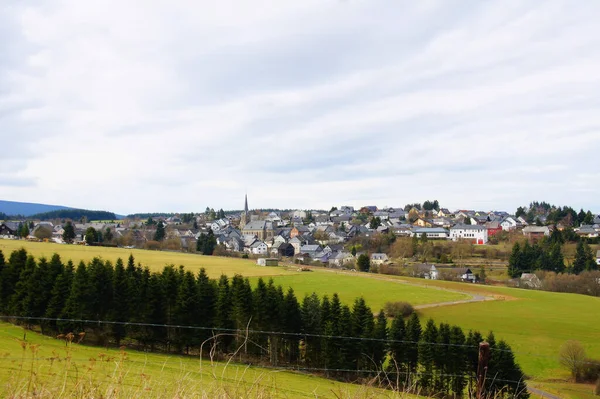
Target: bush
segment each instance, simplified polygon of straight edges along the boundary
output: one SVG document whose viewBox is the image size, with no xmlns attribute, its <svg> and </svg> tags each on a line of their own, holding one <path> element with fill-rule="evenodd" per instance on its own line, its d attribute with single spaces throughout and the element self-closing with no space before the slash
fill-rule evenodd
<svg viewBox="0 0 600 399">
<path fill-rule="evenodd" d="M 384 313 L 389 317 L 395 317 L 401 315 L 404 317 L 410 316 L 414 311 L 413 306 L 409 303 L 401 301 L 395 302 L 389 302 L 385 303 L 384 308 Z"/>
<path fill-rule="evenodd" d="M 145 245 L 145 248 L 149 250 L 160 250 L 161 248 L 161 244 L 159 241 L 155 241 L 152 240 L 148 241 L 147 241 Z"/>
</svg>

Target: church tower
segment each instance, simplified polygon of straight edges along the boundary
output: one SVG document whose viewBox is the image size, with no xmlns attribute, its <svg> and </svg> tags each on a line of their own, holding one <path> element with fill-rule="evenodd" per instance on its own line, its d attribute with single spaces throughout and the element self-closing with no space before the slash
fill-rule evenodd
<svg viewBox="0 0 600 399">
<path fill-rule="evenodd" d="M 247 193 L 245 196 L 245 203 L 244 210 L 241 214 L 240 221 L 240 227 L 239 225 L 240 230 L 244 228 L 247 224 L 249 220 L 248 219 L 248 215 L 249 209 L 248 211 L 248 206 Z"/>
</svg>

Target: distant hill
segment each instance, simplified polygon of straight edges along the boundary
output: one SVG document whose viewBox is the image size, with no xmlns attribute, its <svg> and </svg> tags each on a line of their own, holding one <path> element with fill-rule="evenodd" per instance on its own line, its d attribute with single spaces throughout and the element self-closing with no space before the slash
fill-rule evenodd
<svg viewBox="0 0 600 399">
<path fill-rule="evenodd" d="M 19 202 L 0 200 L 0 213 L 3 213 L 7 215 L 21 215 L 27 217 L 32 215 L 37 214 L 59 210 L 73 209 L 65 206 L 43 204 L 35 203 Z"/>
<path fill-rule="evenodd" d="M 122 219 L 123 216 L 114 214 L 113 212 L 81 209 L 56 205 L 54 205 L 8 201 L 0 200 L 0 219 L 4 219 L 7 216 L 22 216 L 27 218 L 44 220 L 55 219 L 69 219 L 78 220 L 85 216 L 89 220 L 107 220 Z"/>
</svg>

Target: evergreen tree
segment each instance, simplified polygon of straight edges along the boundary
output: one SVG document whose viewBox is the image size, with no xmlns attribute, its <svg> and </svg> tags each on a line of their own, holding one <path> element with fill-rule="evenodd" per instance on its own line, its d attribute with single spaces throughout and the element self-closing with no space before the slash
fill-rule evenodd
<svg viewBox="0 0 600 399">
<path fill-rule="evenodd" d="M 284 297 L 283 308 L 283 321 L 284 331 L 290 333 L 301 333 L 303 328 L 302 323 L 302 315 L 300 306 L 292 288 L 290 288 Z M 288 363 L 292 364 L 298 362 L 299 358 L 299 336 L 291 336 L 287 335 L 284 339 L 283 343 L 284 353 L 287 359 Z"/>
<path fill-rule="evenodd" d="M 232 329 L 235 327 L 231 319 L 232 303 L 230 293 L 229 279 L 224 275 L 221 276 L 218 282 L 217 293 L 217 297 L 215 309 L 215 327 L 222 329 Z M 219 340 L 220 350 L 225 353 L 228 352 L 233 341 L 231 334 L 227 335 L 223 335 Z"/>
<path fill-rule="evenodd" d="M 90 299 L 89 295 L 90 291 L 90 287 L 87 268 L 83 261 L 78 264 L 78 265 L 74 274 L 69 295 L 66 300 L 65 306 L 62 311 L 60 318 L 67 319 L 76 319 L 80 320 L 85 319 L 90 319 Z M 75 328 L 83 329 L 83 324 L 76 322 L 59 322 L 59 327 L 62 331 L 69 332 L 74 332 Z"/>
<path fill-rule="evenodd" d="M 22 271 L 24 269 L 27 262 L 28 255 L 26 250 L 22 248 L 22 249 L 14 251 L 10 255 L 8 263 L 5 264 L 2 270 L 2 275 L 0 275 L 0 309 L 3 314 L 11 314 L 10 304 L 10 300 L 14 293 Z"/>
<path fill-rule="evenodd" d="M 215 311 L 217 296 L 217 286 L 213 280 L 209 279 L 204 268 L 201 268 L 198 275 L 197 281 L 199 305 L 198 313 L 199 325 L 203 327 L 214 327 Z M 211 336 L 210 331 L 202 330 L 199 333 L 201 344 L 207 340 Z M 249 290 L 246 301 L 251 300 L 251 289 L 249 286 L 249 281 L 248 284 L 247 290 Z"/>
<path fill-rule="evenodd" d="M 511 254 L 509 259 L 508 272 L 509 276 L 513 278 L 519 277 L 522 273 L 524 268 L 520 244 L 517 241 L 513 246 Z"/>
<path fill-rule="evenodd" d="M 368 255 L 366 254 L 362 254 L 358 257 L 357 261 L 357 265 L 359 270 L 364 272 L 368 272 L 370 268 L 370 259 Z"/>
<path fill-rule="evenodd" d="M 558 242 L 553 243 L 550 248 L 549 258 L 550 270 L 559 273 L 563 273 L 565 270 L 564 257 L 562 253 L 561 246 L 562 245 Z"/>
<path fill-rule="evenodd" d="M 45 312 L 44 317 L 49 318 L 59 318 L 65 306 L 67 299 L 70 295 L 74 271 L 73 263 L 69 261 L 61 274 L 56 277 L 51 291 L 49 300 Z M 58 327 L 56 321 L 49 321 L 47 325 L 54 331 L 58 331 Z"/>
<path fill-rule="evenodd" d="M 115 265 L 113 276 L 113 293 L 111 315 L 111 321 L 126 322 L 130 320 L 129 304 L 128 299 L 128 283 L 122 259 L 118 258 Z M 117 346 L 120 346 L 121 339 L 125 337 L 126 333 L 126 325 L 118 324 L 111 325 L 113 338 L 114 338 Z"/>
<path fill-rule="evenodd" d="M 200 301 L 195 277 L 191 271 L 186 271 L 181 282 L 178 286 L 177 295 L 177 299 L 173 317 L 174 321 L 177 325 L 188 326 L 197 326 L 199 321 L 198 312 Z M 200 346 L 199 337 L 195 330 L 187 328 L 175 328 L 174 340 L 180 352 L 184 347 L 186 354 L 189 354 L 190 347 L 196 346 Z"/>
<path fill-rule="evenodd" d="M 593 254 L 589 246 L 581 240 L 577 244 L 575 258 L 572 267 L 572 273 L 579 274 L 586 270 L 595 270 L 596 266 L 594 259 Z"/>
<path fill-rule="evenodd" d="M 417 369 L 418 362 L 419 356 L 419 350 L 418 344 L 421 340 L 422 330 L 421 326 L 420 321 L 416 313 L 413 313 L 410 317 L 406 325 L 407 337 L 409 342 L 406 349 L 406 356 L 408 368 L 408 371 L 412 374 L 416 373 Z"/>
<path fill-rule="evenodd" d="M 353 320 L 352 336 L 358 338 L 371 338 L 373 333 L 374 325 L 373 312 L 366 304 L 364 298 L 360 297 L 355 300 L 352 310 L 352 322 Z M 357 349 L 354 353 L 354 365 L 357 370 L 372 368 L 372 363 L 369 358 L 373 351 L 373 341 L 361 341 L 356 342 Z"/>
<path fill-rule="evenodd" d="M 110 228 L 108 227 L 107 227 L 104 234 L 104 240 L 109 243 L 113 240 L 113 234 Z"/>
<path fill-rule="evenodd" d="M 372 337 L 374 340 L 372 343 L 372 350 L 371 357 L 372 361 L 376 367 L 376 371 L 380 371 L 383 367 L 383 363 L 385 359 L 386 351 L 386 341 L 388 333 L 387 324 L 387 319 L 382 309 L 378 314 L 373 330 Z"/>
<path fill-rule="evenodd" d="M 449 366 L 450 346 L 450 340 L 451 330 L 449 325 L 445 323 L 440 323 L 437 336 L 437 345 L 433 347 L 434 353 L 434 368 L 435 372 L 434 383 L 434 388 L 436 393 L 442 393 L 446 396 L 449 392 L 451 383 L 451 379 L 449 376 L 452 372 Z"/>
<path fill-rule="evenodd" d="M 354 355 L 360 348 L 358 340 L 348 339 L 340 339 L 338 342 L 340 349 L 340 368 L 349 370 L 355 367 Z M 352 329 L 353 319 L 351 310 L 347 305 L 343 305 L 341 309 L 338 330 L 340 331 L 340 335 L 348 336 L 348 335 L 352 336 Z"/>
<path fill-rule="evenodd" d="M 436 353 L 436 348 L 435 343 L 437 343 L 438 335 L 438 330 L 433 320 L 429 319 L 421 337 L 418 347 L 418 353 L 419 363 L 421 366 L 421 371 L 419 377 L 419 387 L 429 393 L 433 387 L 434 375 L 434 364 Z"/>
<path fill-rule="evenodd" d="M 307 334 L 304 338 L 305 354 L 305 362 L 311 367 L 319 367 L 321 359 L 321 338 L 307 335 L 319 335 L 323 333 L 322 329 L 321 306 L 320 301 L 315 292 L 310 296 L 305 296 L 305 297 L 302 303 L 301 312 L 302 326 L 303 328 L 302 333 Z"/>
<path fill-rule="evenodd" d="M 163 241 L 166 235 L 164 223 L 161 221 L 159 221 L 155 232 L 154 239 L 156 241 Z"/>
<path fill-rule="evenodd" d="M 73 242 L 75 238 L 75 232 L 74 227 L 71 221 L 68 221 L 65 225 L 63 235 L 62 234 L 63 241 L 69 244 L 73 243 Z"/>
<path fill-rule="evenodd" d="M 494 396 L 500 394 L 513 398 L 526 399 L 530 397 L 525 381 L 525 377 L 519 365 L 515 363 L 514 355 L 509 345 L 501 340 L 496 344 L 490 343 L 490 347 L 491 355 L 487 373 L 486 384 L 486 390 L 489 395 Z"/>
<path fill-rule="evenodd" d="M 10 299 L 10 304 L 11 314 L 18 316 L 33 316 L 34 310 L 34 293 L 38 291 L 37 287 L 39 283 L 36 279 L 35 272 L 36 272 L 37 264 L 33 256 L 29 255 L 24 266 L 21 270 L 19 277 L 15 285 L 14 292 Z"/>
<path fill-rule="evenodd" d="M 461 328 L 457 326 L 453 326 L 450 331 L 447 363 L 448 367 L 448 373 L 452 375 L 450 378 L 450 390 L 454 395 L 456 397 L 461 397 L 466 386 L 467 362 L 467 353 L 465 345 L 465 336 Z"/>
<path fill-rule="evenodd" d="M 163 274 L 153 273 L 149 276 L 148 287 L 148 292 L 145 302 L 146 306 L 144 323 L 163 324 L 167 324 L 167 315 L 165 303 L 166 302 L 165 287 L 162 277 Z M 157 343 L 165 342 L 168 338 L 168 332 L 167 328 L 157 327 L 149 327 L 146 332 L 145 337 L 147 342 L 150 346 L 152 351 Z"/>
<path fill-rule="evenodd" d="M 389 372 L 392 373 L 398 372 L 396 380 L 399 385 L 406 380 L 406 375 L 401 373 L 408 372 L 408 361 L 407 356 L 410 345 L 408 336 L 407 335 L 406 325 L 402 315 L 396 315 L 393 319 L 388 334 L 388 347 L 390 355 Z"/>
<path fill-rule="evenodd" d="M 85 240 L 88 245 L 93 244 L 98 242 L 98 233 L 95 228 L 91 227 L 88 227 L 85 233 Z"/>
</svg>

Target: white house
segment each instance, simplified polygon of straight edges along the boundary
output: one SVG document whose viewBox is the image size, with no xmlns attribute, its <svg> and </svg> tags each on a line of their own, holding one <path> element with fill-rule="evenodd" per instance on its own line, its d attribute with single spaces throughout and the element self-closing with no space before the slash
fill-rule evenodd
<svg viewBox="0 0 600 399">
<path fill-rule="evenodd" d="M 460 239 L 464 239 L 469 240 L 477 244 L 482 245 L 488 243 L 488 232 L 486 226 L 476 225 L 470 225 L 458 224 L 450 228 L 450 240 L 456 241 Z"/>
<path fill-rule="evenodd" d="M 388 256 L 384 253 L 373 253 L 370 258 L 370 263 L 373 265 L 380 265 L 388 261 L 389 260 Z"/>
<path fill-rule="evenodd" d="M 257 240 L 250 246 L 250 250 L 252 254 L 258 254 L 256 255 L 267 254 L 268 252 L 268 248 L 267 244 L 259 240 Z"/>
<path fill-rule="evenodd" d="M 510 231 L 515 229 L 518 225 L 518 223 L 514 218 L 510 217 L 506 217 L 500 224 L 500 227 L 501 225 L 503 231 Z"/>
</svg>

